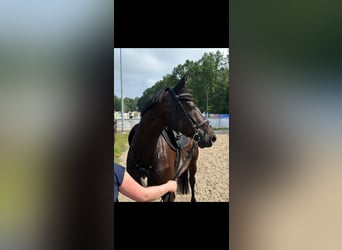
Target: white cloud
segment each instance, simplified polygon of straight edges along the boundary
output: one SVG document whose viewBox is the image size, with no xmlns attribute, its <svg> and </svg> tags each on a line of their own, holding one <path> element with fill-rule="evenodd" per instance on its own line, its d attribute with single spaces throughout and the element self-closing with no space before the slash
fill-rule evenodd
<svg viewBox="0 0 342 250">
<path fill-rule="evenodd" d="M 138 49 L 132 48 L 130 49 L 122 49 L 122 77 L 123 93 L 124 97 L 128 97 L 132 98 L 141 96 L 144 90 L 152 86 L 166 75 L 171 73 L 174 68 L 181 64 L 184 64 L 186 60 L 197 61 L 202 57 L 205 52 L 215 52 L 219 49 L 225 55 L 229 53 L 227 48 L 222 49 L 218 48 L 203 49 L 199 48 L 190 49 L 184 48 L 169 48 L 147 49 Z M 120 49 L 114 49 L 114 92 L 117 96 L 121 96 L 120 69 Z"/>
</svg>

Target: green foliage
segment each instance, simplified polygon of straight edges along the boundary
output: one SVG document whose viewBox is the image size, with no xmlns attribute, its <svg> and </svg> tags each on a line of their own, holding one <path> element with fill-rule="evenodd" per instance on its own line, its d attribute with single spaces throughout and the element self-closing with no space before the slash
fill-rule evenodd
<svg viewBox="0 0 342 250">
<path fill-rule="evenodd" d="M 122 153 L 126 151 L 128 147 L 128 133 L 119 133 L 117 132 L 115 136 L 114 154 L 114 162 L 115 162 L 119 163 L 119 158 L 122 154 Z"/>
<path fill-rule="evenodd" d="M 165 75 L 162 80 L 157 82 L 151 87 L 147 89 L 144 91 L 142 96 L 139 100 L 137 105 L 139 110 L 141 111 L 142 110 L 144 106 L 151 97 L 161 89 L 168 87 L 171 87 L 175 85 L 179 79 L 173 75 L 169 74 Z"/>
<path fill-rule="evenodd" d="M 139 110 L 141 111 L 149 99 L 162 88 L 170 87 L 174 86 L 185 73 L 189 74 L 186 86 L 188 90 L 192 93 L 195 102 L 202 112 L 207 111 L 210 113 L 229 113 L 229 73 L 228 56 L 224 56 L 219 50 L 215 53 L 205 53 L 200 60 L 193 62 L 195 61 L 186 60 L 184 64 L 181 64 L 175 67 L 172 72 L 163 77 L 163 79 L 157 82 L 151 87 L 146 89 L 140 98 L 136 97 L 135 99 L 128 98 L 124 98 L 124 112 Z M 121 99 L 114 95 L 114 106 L 116 111 L 121 111 Z"/>
<path fill-rule="evenodd" d="M 125 112 L 134 111 L 137 109 L 137 104 L 138 98 L 133 99 L 126 97 L 124 99 L 124 108 Z"/>
<path fill-rule="evenodd" d="M 121 98 L 120 98 L 115 95 L 114 96 L 114 110 L 117 111 L 121 111 Z"/>
<path fill-rule="evenodd" d="M 134 111 L 137 110 L 137 106 L 138 104 L 139 98 L 137 97 L 133 99 L 131 98 L 125 97 L 124 100 L 124 112 Z M 115 95 L 114 96 L 114 107 L 115 111 L 121 111 L 121 98 L 120 98 Z"/>
<path fill-rule="evenodd" d="M 201 111 L 207 111 L 208 106 L 208 113 L 229 113 L 229 80 L 228 57 L 225 57 L 219 50 L 215 53 L 205 53 L 199 61 L 195 62 L 188 60 L 185 63 L 174 68 L 171 74 L 164 76 L 162 80 L 155 83 L 152 87 L 145 90 L 137 105 L 139 110 L 141 110 L 148 100 L 160 89 L 170 86 L 174 86 L 177 82 L 185 73 L 190 73 L 187 82 L 187 88 L 192 94 L 195 102 Z"/>
</svg>

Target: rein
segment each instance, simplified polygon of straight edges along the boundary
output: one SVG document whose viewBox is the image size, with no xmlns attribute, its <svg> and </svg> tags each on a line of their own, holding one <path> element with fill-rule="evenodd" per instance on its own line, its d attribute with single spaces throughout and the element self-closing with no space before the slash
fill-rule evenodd
<svg viewBox="0 0 342 250">
<path fill-rule="evenodd" d="M 195 140 L 190 151 L 188 151 L 188 153 L 186 161 L 183 162 L 182 166 L 181 166 L 177 169 L 177 173 L 176 171 L 174 178 L 173 176 L 173 180 L 176 180 L 180 175 L 180 174 L 184 167 L 187 161 L 191 159 L 192 157 L 193 152 L 196 146 L 197 146 L 197 142 Z"/>
<path fill-rule="evenodd" d="M 183 169 L 186 164 L 192 157 L 193 152 L 196 147 L 197 147 L 198 143 L 198 142 L 194 140 L 193 144 L 191 148 L 188 152 L 187 158 L 183 163 L 177 170 L 175 174 L 175 175 L 172 180 L 176 180 L 180 175 Z M 168 201 L 169 201 L 170 197 L 170 193 L 167 193 L 165 196 L 165 200 Z M 163 201 L 163 199 L 160 200 Z"/>
</svg>

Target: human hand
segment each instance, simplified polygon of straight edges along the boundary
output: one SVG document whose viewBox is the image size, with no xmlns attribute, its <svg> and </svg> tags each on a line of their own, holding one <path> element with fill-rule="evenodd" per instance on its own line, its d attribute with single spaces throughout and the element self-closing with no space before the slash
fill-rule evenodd
<svg viewBox="0 0 342 250">
<path fill-rule="evenodd" d="M 169 193 L 170 192 L 176 192 L 177 190 L 177 182 L 173 180 L 169 180 L 167 183 L 170 189 Z"/>
</svg>

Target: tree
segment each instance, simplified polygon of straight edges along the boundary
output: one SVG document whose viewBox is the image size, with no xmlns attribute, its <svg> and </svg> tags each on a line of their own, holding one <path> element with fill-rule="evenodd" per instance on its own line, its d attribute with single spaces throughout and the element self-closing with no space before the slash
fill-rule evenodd
<svg viewBox="0 0 342 250">
<path fill-rule="evenodd" d="M 124 99 L 124 112 L 132 111 L 136 111 L 137 110 L 137 106 L 139 99 L 140 98 L 136 97 L 134 99 L 126 97 Z M 115 95 L 114 96 L 114 110 L 117 111 L 121 111 L 121 98 L 120 98 Z"/>
<path fill-rule="evenodd" d="M 137 102 L 138 109 L 141 110 L 149 99 L 158 91 L 163 88 L 172 87 L 185 73 L 189 74 L 186 86 L 190 93 L 192 93 L 194 101 L 202 112 L 207 110 L 208 106 L 208 113 L 229 113 L 229 78 L 228 57 L 225 57 L 219 50 L 215 53 L 204 53 L 201 59 L 196 62 L 188 60 L 183 64 L 176 66 L 171 73 L 164 76 L 162 80 L 155 83 L 152 87 L 145 90 L 142 96 Z"/>
<path fill-rule="evenodd" d="M 121 98 L 120 98 L 115 95 L 114 96 L 114 110 L 117 111 L 121 111 Z"/>
</svg>

